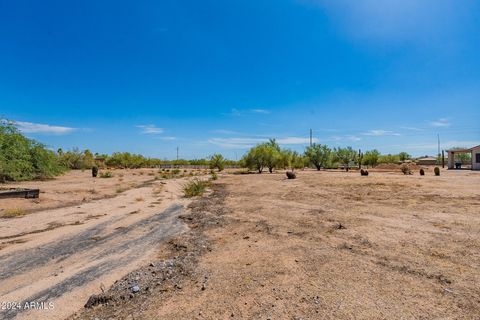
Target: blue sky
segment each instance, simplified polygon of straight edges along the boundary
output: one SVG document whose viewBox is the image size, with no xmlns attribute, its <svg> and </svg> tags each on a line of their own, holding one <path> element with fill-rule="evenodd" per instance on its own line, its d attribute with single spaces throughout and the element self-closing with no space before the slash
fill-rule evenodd
<svg viewBox="0 0 480 320">
<path fill-rule="evenodd" d="M 175 158 L 177 145 L 183 158 L 198 158 L 219 152 L 232 159 L 239 158 L 248 147 L 274 136 L 283 146 L 300 151 L 308 144 L 309 128 L 313 129 L 315 141 L 333 146 L 351 146 L 365 150 L 375 148 L 384 153 L 406 151 L 414 155 L 436 154 L 437 132 L 444 147 L 480 145 L 480 2 L 471 0 L 379 0 L 351 1 L 343 0 L 209 1 L 17 1 L 0 1 L 0 116 L 16 121 L 23 132 L 55 149 L 88 148 L 95 152 L 128 151 L 163 158 Z"/>
</svg>

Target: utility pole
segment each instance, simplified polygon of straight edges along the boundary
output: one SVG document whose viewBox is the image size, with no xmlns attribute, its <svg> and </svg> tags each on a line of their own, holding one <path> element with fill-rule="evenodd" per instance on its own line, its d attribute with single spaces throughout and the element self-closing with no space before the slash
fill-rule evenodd
<svg viewBox="0 0 480 320">
<path fill-rule="evenodd" d="M 310 129 L 310 147 L 312 147 L 312 129 Z"/>
<path fill-rule="evenodd" d="M 437 159 L 439 159 L 436 161 L 440 162 L 441 153 L 440 152 L 440 140 L 439 135 L 437 132 L 438 147 Z"/>
<path fill-rule="evenodd" d="M 176 152 L 176 156 L 177 162 L 178 164 L 179 156 L 179 149 L 177 145 Z"/>
</svg>

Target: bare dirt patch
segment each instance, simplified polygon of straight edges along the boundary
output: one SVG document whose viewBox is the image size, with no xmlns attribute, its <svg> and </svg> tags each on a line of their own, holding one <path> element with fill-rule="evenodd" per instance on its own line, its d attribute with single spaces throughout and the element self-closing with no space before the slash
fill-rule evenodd
<svg viewBox="0 0 480 320">
<path fill-rule="evenodd" d="M 113 317 L 117 319 L 217 319 L 221 318 L 294 319 L 475 319 L 480 309 L 480 273 L 478 269 L 480 262 L 480 189 L 471 187 L 480 184 L 480 174 L 472 172 L 442 172 L 441 176 L 405 176 L 399 172 L 373 172 L 369 177 L 362 177 L 356 172 L 299 172 L 296 180 L 287 180 L 284 174 L 242 175 L 223 176 L 213 186 L 214 192 L 194 202 L 191 213 L 183 217 L 192 230 L 159 250 L 160 277 L 150 275 L 154 267 L 139 269 L 150 274 L 140 286 L 142 293 L 131 292 L 132 274 L 105 294 L 112 300 L 76 315 L 81 319 Z M 163 266 L 175 260 L 180 261 L 179 268 Z"/>
</svg>

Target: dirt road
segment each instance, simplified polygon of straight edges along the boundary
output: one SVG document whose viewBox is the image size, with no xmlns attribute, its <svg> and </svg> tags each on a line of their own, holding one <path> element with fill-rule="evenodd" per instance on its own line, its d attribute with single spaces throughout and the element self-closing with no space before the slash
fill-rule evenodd
<svg viewBox="0 0 480 320">
<path fill-rule="evenodd" d="M 157 180 L 146 183 L 143 187 L 131 189 L 115 196 L 56 209 L 41 210 L 15 219 L 0 219 L 0 295 L 2 303 L 15 302 L 20 303 L 14 310 L 12 305 L 3 305 L 0 315 L 1 319 L 62 319 L 82 308 L 91 294 L 98 293 L 104 288 L 109 288 L 115 281 L 131 271 L 149 262 L 161 243 L 167 239 L 186 230 L 186 226 L 177 217 L 182 214 L 188 201 L 181 197 L 181 187 L 184 181 L 175 179 L 161 182 Z M 25 302 L 35 302 L 31 309 L 25 307 Z"/>
</svg>

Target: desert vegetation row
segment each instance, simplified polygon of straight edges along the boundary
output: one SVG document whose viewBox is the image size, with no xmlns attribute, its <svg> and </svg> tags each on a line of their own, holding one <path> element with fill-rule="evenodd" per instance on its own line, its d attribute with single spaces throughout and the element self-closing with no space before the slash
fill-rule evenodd
<svg viewBox="0 0 480 320">
<path fill-rule="evenodd" d="M 91 169 L 95 167 L 122 168 L 152 168 L 167 165 L 177 166 L 188 165 L 208 166 L 212 169 L 222 170 L 227 166 L 244 167 L 261 173 L 266 169 L 271 172 L 276 169 L 295 169 L 309 167 L 319 170 L 323 168 L 343 168 L 347 170 L 351 167 L 361 164 L 368 167 L 374 167 L 380 164 L 397 163 L 411 159 L 410 155 L 405 152 L 383 155 L 376 149 L 363 152 L 357 151 L 350 147 L 340 148 L 331 148 L 326 145 L 317 144 L 307 147 L 303 153 L 281 148 L 274 138 L 249 149 L 240 161 L 234 161 L 226 159 L 220 154 L 215 154 L 208 159 L 180 160 L 168 160 L 144 157 L 143 155 L 126 152 L 117 152 L 110 155 L 93 153 L 89 150 L 83 150 L 75 149 L 67 151 L 60 149 L 55 151 L 36 141 L 26 137 L 15 127 L 14 123 L 3 120 L 0 124 L 0 182 L 51 178 L 71 169 Z"/>
<path fill-rule="evenodd" d="M 275 139 L 271 139 L 267 142 L 258 144 L 249 150 L 241 160 L 239 165 L 262 173 L 266 168 L 270 173 L 275 169 L 289 169 L 293 170 L 308 167 L 313 167 L 318 170 L 325 169 L 333 169 L 342 168 L 348 171 L 352 167 L 361 164 L 368 167 L 374 167 L 380 164 L 397 163 L 411 159 L 411 156 L 405 152 L 393 155 L 391 154 L 383 155 L 376 149 L 363 152 L 355 150 L 351 147 L 345 147 L 331 148 L 326 145 L 318 144 L 314 143 L 306 148 L 303 154 L 287 149 L 281 148 Z"/>
</svg>

